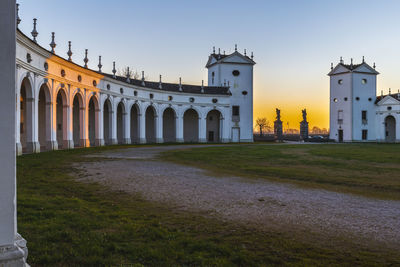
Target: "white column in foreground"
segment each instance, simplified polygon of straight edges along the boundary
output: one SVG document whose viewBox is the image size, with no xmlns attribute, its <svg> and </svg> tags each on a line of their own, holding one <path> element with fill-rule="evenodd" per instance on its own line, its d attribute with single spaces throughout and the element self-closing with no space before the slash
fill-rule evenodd
<svg viewBox="0 0 400 267">
<path fill-rule="evenodd" d="M 0 180 L 0 266 L 25 266 L 25 261 L 24 257 L 26 248 L 25 241 L 17 233 L 16 206 L 16 134 L 15 130 L 16 116 L 16 93 L 15 89 L 16 59 L 16 4 L 15 0 L 2 0 L 0 3 L 0 35 L 3 39 L 0 43 L 0 102 L 0 167 L 1 171 Z"/>
</svg>

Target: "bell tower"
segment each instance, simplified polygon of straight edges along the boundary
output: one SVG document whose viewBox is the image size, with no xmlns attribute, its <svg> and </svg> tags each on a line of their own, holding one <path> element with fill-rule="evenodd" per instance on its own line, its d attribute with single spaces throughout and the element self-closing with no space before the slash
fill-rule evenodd
<svg viewBox="0 0 400 267">
<path fill-rule="evenodd" d="M 213 48 L 213 52 L 209 57 L 206 67 L 208 70 L 208 86 L 224 86 L 228 87 L 232 95 L 231 98 L 231 114 L 232 124 L 231 141 L 234 142 L 253 142 L 253 66 L 256 64 L 253 59 L 253 52 L 249 58 L 245 49 L 243 53 L 238 52 L 236 44 L 235 46 L 235 51 L 231 54 L 227 55 L 218 49 L 218 54 Z"/>
</svg>

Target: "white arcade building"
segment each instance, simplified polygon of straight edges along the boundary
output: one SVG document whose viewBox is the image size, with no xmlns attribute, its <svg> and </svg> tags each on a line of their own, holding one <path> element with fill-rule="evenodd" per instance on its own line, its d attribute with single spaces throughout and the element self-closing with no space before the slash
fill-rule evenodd
<svg viewBox="0 0 400 267">
<path fill-rule="evenodd" d="M 37 43 L 36 18 L 33 25 L 32 39 L 17 29 L 16 83 L 17 115 L 17 153 L 35 153 L 44 150 L 68 149 L 78 147 L 101 146 L 105 144 L 153 143 L 174 142 L 253 142 L 253 136 L 253 55 L 240 54 L 237 49 L 231 54 L 227 55 L 214 51 L 209 57 L 206 67 L 208 71 L 208 86 L 200 85 L 174 84 L 162 82 L 160 74 L 160 80 L 155 82 L 145 80 L 143 72 L 141 79 L 134 79 L 128 75 L 124 77 L 117 76 L 114 63 L 113 74 L 102 73 L 101 57 L 99 57 L 98 70 L 88 69 L 87 49 L 83 67 L 72 61 L 71 43 L 69 51 L 65 51 L 68 58 L 65 59 L 55 54 L 56 45 L 53 32 L 49 51 Z"/>
<path fill-rule="evenodd" d="M 344 64 L 343 60 L 333 68 L 333 63 L 329 72 L 330 80 L 330 138 L 340 142 L 400 142 L 400 93 L 392 94 L 377 96 L 377 77 L 378 73 L 375 68 L 375 63 L 372 67 L 365 62 L 363 57 L 362 64 L 353 64 L 353 60 L 348 64 Z"/>
</svg>

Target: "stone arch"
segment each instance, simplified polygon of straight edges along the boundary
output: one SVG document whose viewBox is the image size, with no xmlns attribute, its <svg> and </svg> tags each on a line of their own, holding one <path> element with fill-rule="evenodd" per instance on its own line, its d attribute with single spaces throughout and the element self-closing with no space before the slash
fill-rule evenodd
<svg viewBox="0 0 400 267">
<path fill-rule="evenodd" d="M 78 91 L 73 96 L 72 107 L 72 111 L 73 133 L 73 140 L 75 147 L 81 147 L 85 145 L 84 136 L 83 137 L 84 125 L 84 103 L 82 94 Z"/>
<path fill-rule="evenodd" d="M 104 142 L 109 145 L 112 144 L 112 116 L 113 110 L 111 101 L 108 97 L 104 102 L 103 111 L 103 124 Z"/>
<path fill-rule="evenodd" d="M 66 149 L 71 147 L 71 144 L 69 144 L 68 135 L 68 112 L 69 102 L 66 91 L 63 88 L 59 88 L 56 93 L 56 118 L 55 123 L 56 133 L 56 137 L 58 145 L 61 148 Z"/>
<path fill-rule="evenodd" d="M 191 108 L 189 108 L 184 112 L 183 119 L 183 134 L 184 142 L 198 142 L 199 140 L 199 114 L 195 109 Z"/>
<path fill-rule="evenodd" d="M 31 79 L 24 77 L 20 84 L 20 116 L 19 120 L 20 124 L 19 126 L 20 134 L 20 142 L 22 147 L 22 151 L 30 153 L 37 151 L 35 150 L 40 148 L 36 146 L 34 140 L 34 116 L 33 118 L 34 110 L 34 97 L 33 99 L 34 94 Z"/>
<path fill-rule="evenodd" d="M 388 115 L 385 119 L 385 141 L 388 142 L 395 142 L 396 140 L 396 120 L 392 115 Z"/>
<path fill-rule="evenodd" d="M 51 139 L 51 131 L 52 133 L 51 124 L 52 116 L 51 111 L 52 113 L 51 107 L 52 103 L 51 99 L 51 93 L 49 87 L 46 82 L 39 87 L 38 98 L 38 137 L 41 150 L 46 150 L 46 148 L 50 150 L 52 148 Z"/>
<path fill-rule="evenodd" d="M 169 107 L 165 108 L 162 114 L 163 126 L 163 141 L 167 143 L 170 142 L 176 142 L 176 116 L 177 118 L 176 112 L 172 107 Z"/>
<path fill-rule="evenodd" d="M 208 111 L 206 118 L 206 129 L 207 141 L 210 142 L 221 142 L 222 124 L 221 122 L 222 118 L 222 114 L 219 110 L 215 109 Z"/>
<path fill-rule="evenodd" d="M 139 143 L 139 121 L 140 109 L 137 103 L 135 103 L 131 106 L 130 113 L 130 137 L 132 142 L 135 143 Z"/>
<path fill-rule="evenodd" d="M 99 140 L 99 110 L 99 102 L 97 97 L 96 94 L 92 94 L 89 96 L 88 107 L 88 134 L 89 142 L 90 146 L 95 146 L 96 144 L 96 140 Z"/>
<path fill-rule="evenodd" d="M 117 106 L 117 124 L 116 122 L 117 128 L 117 140 L 118 144 L 123 144 L 124 142 L 125 123 L 125 119 L 126 113 L 125 105 L 123 101 L 120 101 Z"/>
<path fill-rule="evenodd" d="M 155 107 L 151 105 L 150 105 L 146 108 L 145 115 L 145 122 L 146 138 L 146 142 L 149 143 L 155 143 L 156 141 L 156 117 L 157 115 Z"/>
</svg>

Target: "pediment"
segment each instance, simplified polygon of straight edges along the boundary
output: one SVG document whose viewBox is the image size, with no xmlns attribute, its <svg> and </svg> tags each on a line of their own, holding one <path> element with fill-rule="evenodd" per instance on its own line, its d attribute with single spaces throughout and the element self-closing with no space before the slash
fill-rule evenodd
<svg viewBox="0 0 400 267">
<path fill-rule="evenodd" d="M 389 96 L 386 96 L 376 104 L 380 106 L 385 105 L 396 105 L 400 104 L 400 101 L 399 101 L 393 97 L 388 95 Z"/>
<path fill-rule="evenodd" d="M 240 53 L 236 52 L 226 57 L 221 60 L 221 62 L 228 63 L 235 63 L 250 64 L 254 64 L 254 62 L 246 57 L 242 56 Z"/>
<path fill-rule="evenodd" d="M 378 74 L 378 72 L 367 64 L 365 63 L 361 65 L 355 69 L 353 70 L 356 72 L 361 72 L 365 73 Z"/>
<path fill-rule="evenodd" d="M 350 70 L 344 66 L 340 64 L 338 64 L 335 68 L 328 73 L 328 75 L 333 75 L 343 73 L 350 72 Z"/>
</svg>

